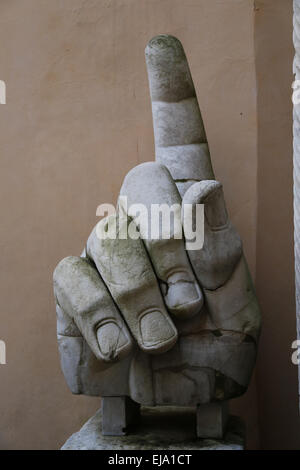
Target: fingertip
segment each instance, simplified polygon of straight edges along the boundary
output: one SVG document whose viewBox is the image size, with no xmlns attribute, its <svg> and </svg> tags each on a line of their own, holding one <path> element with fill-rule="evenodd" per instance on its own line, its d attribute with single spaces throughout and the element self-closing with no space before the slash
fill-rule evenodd
<svg viewBox="0 0 300 470">
<path fill-rule="evenodd" d="M 219 230 L 226 227 L 228 223 L 228 216 L 225 203 L 222 184 L 215 180 L 203 180 L 202 182 L 196 183 L 188 189 L 183 198 L 183 211 L 185 204 L 204 204 L 204 209 L 207 222 L 211 229 L 217 229 Z"/>
<path fill-rule="evenodd" d="M 151 39 L 148 43 L 145 49 L 145 55 L 148 72 L 151 97 L 153 101 L 177 102 L 191 97 L 195 97 L 195 91 L 184 50 L 180 41 L 176 38 L 170 35 L 158 35 Z"/>
<path fill-rule="evenodd" d="M 121 359 L 129 354 L 132 348 L 132 341 L 129 335 L 125 329 L 121 327 L 114 321 L 107 321 L 100 325 L 97 330 L 96 333 L 100 354 L 100 359 L 106 362 L 114 362 Z"/>
<path fill-rule="evenodd" d="M 183 199 L 183 204 L 187 203 L 191 204 L 202 203 L 210 196 L 216 191 L 222 190 L 222 184 L 216 180 L 211 179 L 207 180 L 204 180 L 194 183 L 186 192 Z"/>
<path fill-rule="evenodd" d="M 167 314 L 162 312 L 159 310 L 151 310 L 143 313 L 140 319 L 140 338 L 139 342 L 141 349 L 145 352 L 152 354 L 159 354 L 167 351 L 174 346 L 178 338 L 177 329 Z"/>
<path fill-rule="evenodd" d="M 179 280 L 179 281 L 173 283 L 169 281 L 167 294 L 165 296 L 165 301 L 168 309 L 172 314 L 178 318 L 183 319 L 191 318 L 201 311 L 204 302 L 202 293 L 197 283 L 192 281 Z"/>
<path fill-rule="evenodd" d="M 160 51 L 164 51 L 167 49 L 172 48 L 174 52 L 179 52 L 185 56 L 182 44 L 181 43 L 177 38 L 171 35 L 164 34 L 160 34 L 150 39 L 145 49 L 146 56 L 152 55 L 150 54 L 153 53 L 159 53 Z"/>
</svg>

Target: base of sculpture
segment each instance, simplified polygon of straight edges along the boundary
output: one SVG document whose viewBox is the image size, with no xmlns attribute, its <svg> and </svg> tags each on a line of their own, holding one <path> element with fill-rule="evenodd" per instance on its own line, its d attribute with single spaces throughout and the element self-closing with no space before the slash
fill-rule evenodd
<svg viewBox="0 0 300 470">
<path fill-rule="evenodd" d="M 127 396 L 114 396 L 112 397 L 102 397 L 101 401 L 102 405 L 102 434 L 105 436 L 122 436 L 128 434 L 130 428 L 138 422 L 140 418 L 140 405 Z M 222 439 L 226 429 L 229 415 L 228 404 L 227 400 L 199 405 L 194 408 L 196 416 L 196 420 L 194 432 L 197 438 Z"/>
<path fill-rule="evenodd" d="M 62 450 L 243 450 L 245 447 L 245 428 L 241 419 L 237 417 L 231 416 L 228 420 L 227 426 L 222 440 L 212 439 L 201 439 L 197 438 L 195 433 L 196 423 L 196 416 L 195 409 L 190 408 L 164 407 L 156 407 L 154 408 L 142 407 L 139 422 L 134 425 L 127 435 L 119 436 L 104 436 L 102 433 L 102 414 L 100 410 L 76 433 L 71 436 L 62 447 Z"/>
</svg>

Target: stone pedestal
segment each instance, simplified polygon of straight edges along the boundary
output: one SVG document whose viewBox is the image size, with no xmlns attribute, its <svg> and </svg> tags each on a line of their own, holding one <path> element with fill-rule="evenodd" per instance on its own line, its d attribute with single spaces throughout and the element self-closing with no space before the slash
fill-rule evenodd
<svg viewBox="0 0 300 470">
<path fill-rule="evenodd" d="M 128 435 L 120 436 L 103 436 L 102 431 L 102 415 L 100 410 L 76 433 L 71 436 L 62 447 L 62 450 L 243 450 L 245 447 L 245 429 L 242 421 L 239 417 L 230 416 L 227 425 L 223 440 L 209 439 L 198 439 L 196 436 L 196 415 L 195 408 L 158 407 L 150 408 L 141 408 L 141 416 L 139 422 L 130 429 L 128 429 Z"/>
<path fill-rule="evenodd" d="M 102 434 L 106 436 L 121 436 L 127 434 L 127 428 L 138 420 L 140 415 L 140 405 L 135 402 L 125 395 L 121 397 L 102 397 L 101 403 L 102 427 Z"/>
</svg>

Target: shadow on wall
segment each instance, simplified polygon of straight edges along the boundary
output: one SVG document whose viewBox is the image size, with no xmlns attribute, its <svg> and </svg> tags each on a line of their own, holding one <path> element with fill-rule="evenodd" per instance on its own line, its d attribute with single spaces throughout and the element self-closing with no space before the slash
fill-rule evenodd
<svg viewBox="0 0 300 470">
<path fill-rule="evenodd" d="M 291 344 L 296 338 L 296 325 L 294 279 L 293 236 L 292 111 L 292 63 L 294 53 L 292 39 L 292 0 L 260 0 L 255 2 L 255 39 L 258 100 L 258 194 L 257 221 L 257 255 L 256 288 L 263 315 L 263 330 L 260 344 L 257 375 L 261 445 L 262 449 L 295 449 L 300 447 L 300 426 L 298 410 L 297 381 L 297 367 L 291 363 Z"/>
</svg>

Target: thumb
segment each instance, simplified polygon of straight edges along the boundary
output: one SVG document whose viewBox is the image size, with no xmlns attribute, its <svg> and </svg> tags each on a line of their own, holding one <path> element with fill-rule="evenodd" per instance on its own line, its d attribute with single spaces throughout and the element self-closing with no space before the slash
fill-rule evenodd
<svg viewBox="0 0 300 470">
<path fill-rule="evenodd" d="M 197 238 L 202 238 L 204 242 L 201 248 L 187 246 L 189 257 L 194 269 L 197 279 L 204 288 L 213 290 L 216 289 L 225 283 L 231 275 L 242 254 L 242 244 L 239 236 L 228 217 L 221 183 L 214 180 L 204 180 L 193 185 L 188 189 L 183 198 L 183 217 L 188 207 L 192 207 L 192 218 L 193 230 Z M 197 216 L 197 205 L 204 204 L 204 224 L 199 224 Z M 184 227 L 185 235 L 187 229 Z M 200 231 L 204 232 L 199 236 Z"/>
<path fill-rule="evenodd" d="M 204 209 L 205 221 L 208 225 L 210 229 L 220 229 L 227 226 L 228 222 L 228 216 L 225 204 L 222 185 L 220 182 L 213 180 L 203 180 L 203 181 L 196 183 L 190 187 L 183 197 L 183 211 L 185 203 L 193 206 L 197 204 L 204 204 Z"/>
</svg>

